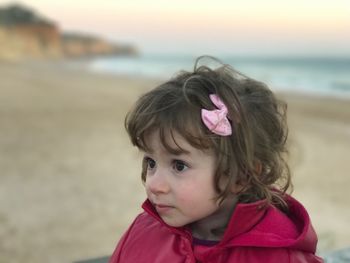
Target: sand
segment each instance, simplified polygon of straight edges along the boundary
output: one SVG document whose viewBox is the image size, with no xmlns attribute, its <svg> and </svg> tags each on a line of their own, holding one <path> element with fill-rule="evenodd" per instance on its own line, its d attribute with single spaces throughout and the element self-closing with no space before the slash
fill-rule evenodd
<svg viewBox="0 0 350 263">
<path fill-rule="evenodd" d="M 140 156 L 130 144 L 123 127 L 125 113 L 140 94 L 156 85 L 160 81 L 90 73 L 81 68 L 72 67 L 68 68 L 62 63 L 33 62 L 24 64 L 0 64 L 0 241 L 0 262 L 69 262 L 111 254 L 120 236 L 140 210 L 140 205 L 145 196 L 139 177 Z M 319 236 L 319 253 L 350 246 L 350 228 L 346 226 L 350 220 L 349 197 L 350 178 L 348 172 L 350 141 L 350 101 L 331 98 L 319 98 L 294 94 L 279 94 L 289 102 L 291 164 L 295 189 L 293 195 L 307 207 Z"/>
</svg>

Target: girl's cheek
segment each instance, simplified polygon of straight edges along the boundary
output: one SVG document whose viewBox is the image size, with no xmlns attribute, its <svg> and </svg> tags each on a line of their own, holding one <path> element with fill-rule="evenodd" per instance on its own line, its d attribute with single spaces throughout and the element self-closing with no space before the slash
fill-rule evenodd
<svg viewBox="0 0 350 263">
<path fill-rule="evenodd" d="M 151 193 L 147 187 L 145 185 L 145 189 L 147 197 L 150 197 L 151 196 L 150 192 Z"/>
</svg>

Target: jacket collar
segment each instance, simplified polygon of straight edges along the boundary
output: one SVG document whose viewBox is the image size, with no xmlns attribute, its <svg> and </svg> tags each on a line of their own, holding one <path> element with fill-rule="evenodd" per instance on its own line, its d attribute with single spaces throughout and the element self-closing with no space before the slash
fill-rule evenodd
<svg viewBox="0 0 350 263">
<path fill-rule="evenodd" d="M 219 243 L 220 244 L 224 244 L 235 237 L 247 232 L 251 229 L 261 220 L 265 213 L 266 209 L 266 200 L 261 200 L 256 202 L 245 204 L 241 203 L 237 203 L 223 237 Z M 163 225 L 170 229 L 173 232 L 186 236 L 192 240 L 191 232 L 188 228 L 184 227 L 180 227 L 178 228 L 169 226 L 163 221 L 150 201 L 148 199 L 143 203 L 142 207 L 145 211 Z"/>
<path fill-rule="evenodd" d="M 220 243 L 226 243 L 230 240 L 242 234 L 247 232 L 253 228 L 264 216 L 266 209 L 266 200 L 261 200 L 251 203 L 237 203 L 224 234 L 224 235 Z"/>
<path fill-rule="evenodd" d="M 266 200 L 262 200 L 255 202 L 246 204 L 238 203 L 236 205 L 224 234 L 223 237 L 216 247 L 221 248 L 233 246 L 268 247 L 286 247 L 315 253 L 317 242 L 317 236 L 311 224 L 308 213 L 300 203 L 289 195 L 285 195 L 285 199 L 289 207 L 289 211 L 287 215 L 272 205 L 266 205 Z M 162 220 L 149 200 L 146 200 L 143 205 L 144 210 L 164 226 L 174 233 L 184 236 L 192 242 L 192 237 L 190 229 L 185 227 L 176 228 L 168 225 Z"/>
</svg>

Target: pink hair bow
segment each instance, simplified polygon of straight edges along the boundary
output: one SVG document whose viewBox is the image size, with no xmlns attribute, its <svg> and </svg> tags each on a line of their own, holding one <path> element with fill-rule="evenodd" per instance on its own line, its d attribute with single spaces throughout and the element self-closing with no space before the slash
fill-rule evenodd
<svg viewBox="0 0 350 263">
<path fill-rule="evenodd" d="M 209 95 L 210 99 L 213 103 L 218 109 L 212 110 L 201 109 L 201 116 L 202 120 L 207 128 L 214 133 L 223 136 L 228 136 L 232 134 L 232 128 L 230 123 L 227 117 L 228 111 L 227 107 L 226 106 L 220 98 L 215 94 L 211 94 Z"/>
</svg>

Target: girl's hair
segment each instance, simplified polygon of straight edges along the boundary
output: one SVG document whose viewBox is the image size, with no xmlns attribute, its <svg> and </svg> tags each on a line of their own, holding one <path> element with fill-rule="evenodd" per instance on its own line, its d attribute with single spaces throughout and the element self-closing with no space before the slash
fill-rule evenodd
<svg viewBox="0 0 350 263">
<path fill-rule="evenodd" d="M 262 199 L 287 211 L 287 206 L 283 196 L 291 184 L 289 167 L 284 158 L 287 152 L 286 141 L 288 132 L 286 121 L 286 104 L 276 98 L 270 89 L 263 83 L 247 77 L 227 65 L 220 63 L 220 67 L 213 69 L 198 63 L 204 57 L 200 57 L 196 60 L 193 72 L 182 71 L 171 79 L 140 97 L 133 108 L 127 115 L 125 121 L 125 126 L 133 145 L 144 151 L 150 151 L 147 141 L 149 135 L 154 131 L 158 131 L 162 145 L 170 152 L 175 153 L 181 150 L 181 146 L 177 144 L 174 138 L 174 133 L 181 135 L 192 146 L 201 150 L 212 150 L 217 158 L 217 166 L 214 178 L 214 183 L 220 202 L 228 196 L 235 185 L 239 185 L 242 189 L 237 193 L 239 202 L 247 203 Z M 201 109 L 211 110 L 216 109 L 209 97 L 210 93 L 218 95 L 226 105 L 228 109 L 228 115 L 232 128 L 232 136 L 222 136 L 212 133 L 203 123 L 201 117 Z M 142 175 L 142 181 L 146 180 L 146 170 L 143 164 Z M 174 149 L 169 142 L 170 137 L 178 148 Z M 223 188 L 222 182 L 227 182 Z"/>
</svg>

